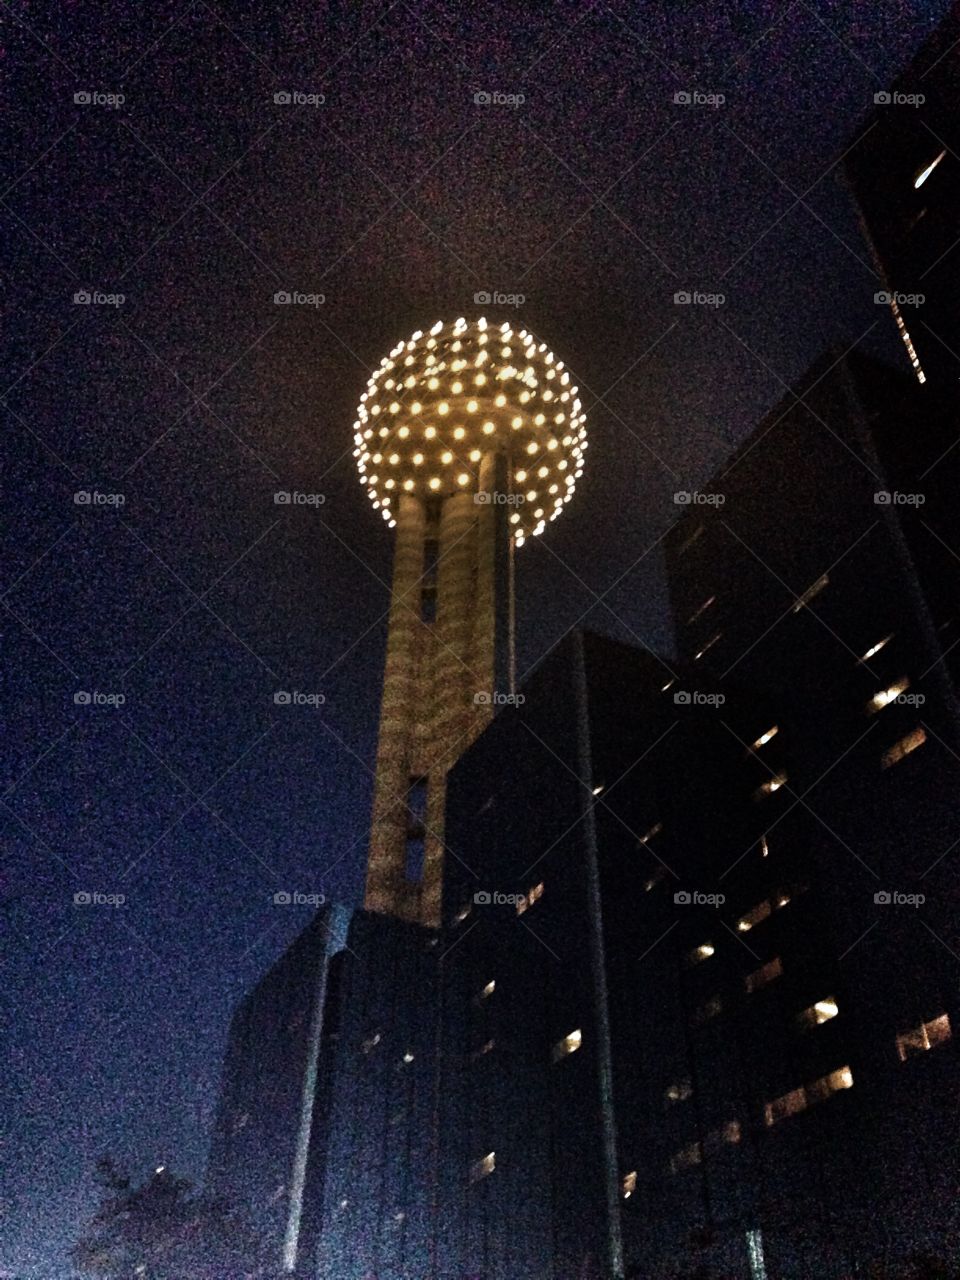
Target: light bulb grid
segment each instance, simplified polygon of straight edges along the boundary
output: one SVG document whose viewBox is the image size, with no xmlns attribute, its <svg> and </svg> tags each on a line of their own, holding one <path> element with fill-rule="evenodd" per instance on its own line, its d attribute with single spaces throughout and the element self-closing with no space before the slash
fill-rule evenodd
<svg viewBox="0 0 960 1280">
<path fill-rule="evenodd" d="M 490 451 L 504 452 L 510 460 L 513 492 L 525 496 L 510 515 L 510 529 L 517 544 L 541 533 L 571 498 L 582 471 L 586 440 L 585 418 L 576 390 L 564 365 L 526 330 L 515 331 L 507 322 L 495 328 L 482 319 L 472 322 L 460 319 L 450 326 L 439 322 L 427 333 L 419 331 L 393 349 L 370 378 L 358 408 L 353 437 L 359 477 L 371 501 L 391 527 L 400 494 L 443 497 L 458 491 L 476 491 L 480 461 Z"/>
</svg>

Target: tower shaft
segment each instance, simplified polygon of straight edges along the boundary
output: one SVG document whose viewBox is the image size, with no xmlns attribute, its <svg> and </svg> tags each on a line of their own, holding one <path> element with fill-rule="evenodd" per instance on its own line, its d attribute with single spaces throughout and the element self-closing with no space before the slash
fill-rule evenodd
<svg viewBox="0 0 960 1280">
<path fill-rule="evenodd" d="M 396 543 L 375 780 L 365 907 L 434 927 L 441 922 L 446 772 L 491 719 L 495 687 L 497 576 L 502 508 L 493 502 L 477 502 L 473 490 L 433 499 L 403 494 L 396 509 Z M 490 495 L 496 486 L 497 456 L 491 452 L 480 462 L 478 491 Z"/>
</svg>

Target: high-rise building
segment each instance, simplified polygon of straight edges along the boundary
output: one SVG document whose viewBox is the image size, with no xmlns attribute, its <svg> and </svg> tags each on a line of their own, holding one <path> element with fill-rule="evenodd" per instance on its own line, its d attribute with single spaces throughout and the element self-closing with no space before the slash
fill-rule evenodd
<svg viewBox="0 0 960 1280">
<path fill-rule="evenodd" d="M 892 88 L 874 94 L 875 108 L 845 153 L 844 164 L 881 280 L 876 288 L 876 301 L 891 309 L 909 363 L 917 380 L 949 395 L 955 411 L 960 365 L 960 254 L 957 250 L 956 210 L 960 193 L 960 5 L 955 5 Z"/>
<path fill-rule="evenodd" d="M 488 326 L 483 318 L 416 332 L 381 361 L 361 399 L 355 430 L 355 451 L 362 481 L 373 504 L 397 530 L 365 899 L 367 908 L 434 927 L 440 922 L 445 810 L 445 776 L 452 763 L 488 722 L 499 698 L 510 693 L 509 657 L 511 621 L 512 548 L 541 533 L 571 497 L 582 467 L 585 432 L 580 403 L 565 366 L 526 330 Z"/>
</svg>

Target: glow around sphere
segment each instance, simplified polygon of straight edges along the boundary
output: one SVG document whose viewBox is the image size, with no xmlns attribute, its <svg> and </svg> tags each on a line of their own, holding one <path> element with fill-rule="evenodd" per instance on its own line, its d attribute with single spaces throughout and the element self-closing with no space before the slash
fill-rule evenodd
<svg viewBox="0 0 960 1280">
<path fill-rule="evenodd" d="M 401 495 L 441 498 L 460 491 L 477 493 L 481 459 L 490 452 L 504 453 L 508 459 L 510 527 L 517 545 L 541 532 L 571 498 L 582 471 L 586 441 L 585 419 L 577 392 L 562 362 L 525 330 L 515 330 L 508 322 L 494 328 L 483 317 L 471 323 L 462 318 L 447 326 L 438 321 L 428 333 L 418 331 L 391 351 L 370 379 L 357 409 L 354 453 L 362 482 L 374 506 L 392 526 Z"/>
</svg>

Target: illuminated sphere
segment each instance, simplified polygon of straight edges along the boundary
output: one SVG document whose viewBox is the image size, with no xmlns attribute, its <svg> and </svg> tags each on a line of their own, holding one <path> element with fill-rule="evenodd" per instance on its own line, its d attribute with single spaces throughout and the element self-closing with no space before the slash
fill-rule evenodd
<svg viewBox="0 0 960 1280">
<path fill-rule="evenodd" d="M 510 528 L 517 544 L 540 533 L 573 495 L 587 445 L 584 416 L 577 392 L 564 365 L 526 330 L 514 330 L 509 323 L 491 327 L 483 317 L 472 323 L 461 318 L 450 326 L 439 322 L 427 333 L 420 331 L 394 348 L 371 377 L 358 407 L 354 451 L 362 482 L 372 502 L 392 526 L 401 494 L 441 498 L 460 491 L 477 492 L 481 457 L 493 451 L 507 455 L 511 492 L 524 498 L 510 506 Z"/>
</svg>

